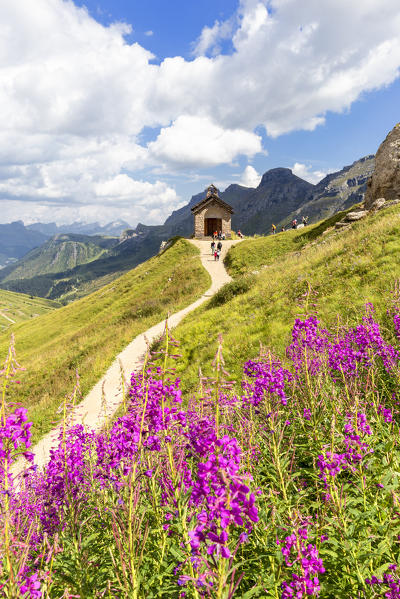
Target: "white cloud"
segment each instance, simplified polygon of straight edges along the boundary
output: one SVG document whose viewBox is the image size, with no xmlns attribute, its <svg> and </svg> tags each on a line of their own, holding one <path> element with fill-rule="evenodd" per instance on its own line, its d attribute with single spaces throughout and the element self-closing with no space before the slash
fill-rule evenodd
<svg viewBox="0 0 400 599">
<path fill-rule="evenodd" d="M 317 183 L 326 176 L 327 172 L 316 170 L 312 170 L 312 166 L 301 163 L 296 162 L 291 168 L 292 172 L 299 177 L 311 183 L 315 184 Z"/>
<path fill-rule="evenodd" d="M 144 32 L 144 35 L 148 37 L 150 37 L 154 35 L 154 32 L 152 30 L 148 30 Z"/>
<path fill-rule="evenodd" d="M 218 54 L 221 50 L 220 42 L 231 38 L 234 24 L 233 19 L 229 19 L 229 20 L 221 22 L 217 20 L 212 27 L 205 26 L 202 30 L 201 34 L 194 46 L 193 53 L 196 56 L 200 56 L 209 52 L 214 56 Z"/>
<path fill-rule="evenodd" d="M 261 139 L 257 134 L 240 129 L 231 130 L 221 128 L 206 117 L 180 116 L 168 127 L 162 128 L 157 139 L 148 146 L 151 155 L 160 160 L 170 162 L 175 165 L 204 167 L 215 166 L 222 163 L 230 163 L 239 154 L 251 156 L 262 150 Z"/>
<path fill-rule="evenodd" d="M 255 168 L 249 165 L 245 168 L 239 183 L 241 185 L 246 187 L 250 187 L 257 188 L 261 180 L 261 175 L 257 172 Z"/>
<path fill-rule="evenodd" d="M 262 149 L 260 137 L 253 132 L 260 125 L 272 136 L 299 129 L 313 129 L 323 122 L 327 111 L 342 112 L 365 92 L 390 84 L 400 73 L 400 8 L 398 0 L 307 0 L 241 0 L 237 13 L 230 19 L 205 26 L 196 44 L 196 58 L 189 61 L 177 56 L 153 65 L 153 55 L 137 43 L 129 44 L 123 36 L 131 30 L 127 24 L 101 25 L 70 0 L 3 0 L 0 4 L 0 198 L 2 204 L 1 221 L 16 202 L 28 201 L 32 211 L 35 201 L 43 200 L 40 206 L 52 206 L 47 215 L 68 213 L 68 207 L 83 214 L 97 204 L 101 213 L 129 211 L 131 222 L 146 218 L 146 208 L 136 193 L 150 167 L 166 173 L 169 168 L 199 168 L 233 163 L 239 155 L 251 157 Z M 159 215 L 166 213 L 180 201 L 170 185 L 162 191 L 153 176 L 146 197 L 157 197 L 149 190 L 157 189 L 161 197 Z M 144 127 L 161 128 L 157 139 L 146 147 L 140 141 Z M 220 54 L 221 43 L 231 36 L 232 54 Z M 309 180 L 318 177 L 309 165 L 300 165 Z M 103 193 L 107 186 L 119 192 L 106 201 Z M 154 209 L 149 202 L 148 218 L 154 218 Z"/>
</svg>

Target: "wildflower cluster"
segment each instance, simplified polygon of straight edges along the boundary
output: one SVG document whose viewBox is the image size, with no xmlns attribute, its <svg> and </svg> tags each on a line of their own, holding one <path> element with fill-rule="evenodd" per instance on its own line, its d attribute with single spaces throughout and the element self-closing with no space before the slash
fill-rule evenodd
<svg viewBox="0 0 400 599">
<path fill-rule="evenodd" d="M 253 405 L 258 406 L 265 398 L 265 394 L 271 395 L 279 400 L 282 405 L 287 405 L 287 399 L 285 389 L 285 384 L 292 379 L 292 375 L 287 369 L 283 368 L 280 362 L 271 358 L 268 362 L 257 362 L 250 360 L 245 363 L 244 368 L 244 373 L 250 380 L 242 383 L 247 395 L 244 399 Z"/>
<path fill-rule="evenodd" d="M 397 569 L 397 564 L 390 564 L 388 567 L 388 571 L 384 573 L 382 579 L 375 576 L 371 576 L 371 578 L 367 578 L 365 582 L 373 589 L 376 590 L 376 596 L 384 597 L 388 599 L 398 599 L 400 596 L 400 581 L 398 577 L 395 573 Z"/>
<path fill-rule="evenodd" d="M 328 475 L 333 478 L 342 471 L 348 469 L 354 473 L 356 470 L 356 465 L 360 463 L 364 457 L 373 451 L 363 439 L 365 435 L 371 435 L 371 428 L 367 422 L 365 414 L 361 413 L 357 413 L 354 418 L 350 413 L 346 417 L 346 423 L 344 427 L 344 437 L 343 439 L 344 451 L 339 453 L 328 451 L 318 456 L 317 465 L 320 471 L 319 476 L 326 484 Z M 356 425 L 353 424 L 353 420 L 356 420 Z"/>
<path fill-rule="evenodd" d="M 305 525 L 282 540 L 277 539 L 277 543 L 280 547 L 286 566 L 292 570 L 291 581 L 282 581 L 282 599 L 289 599 L 293 598 L 300 599 L 304 597 L 318 595 L 320 591 L 320 584 L 318 575 L 326 572 L 316 546 L 307 541 L 308 537 L 308 530 Z"/>
<path fill-rule="evenodd" d="M 221 367 L 215 379 L 202 378 L 200 391 L 192 397 L 183 397 L 180 382 L 167 369 L 168 353 L 162 354 L 162 365 L 146 363 L 141 372 L 132 374 L 127 400 L 120 415 L 98 432 L 65 420 L 47 466 L 39 471 L 31 460 L 31 428 L 25 409 L 6 404 L 5 395 L 17 369 L 13 352 L 2 371 L 3 393 L 0 427 L 0 597 L 55 599 L 59 597 L 201 599 L 263 598 L 342 597 L 400 597 L 396 565 L 400 558 L 399 543 L 400 536 L 398 474 L 400 470 L 398 384 L 400 372 L 398 350 L 385 339 L 370 305 L 358 326 L 325 330 L 314 316 L 296 320 L 284 360 L 265 352 L 245 363 L 243 380 L 232 390 Z M 17 459 L 27 458 L 27 467 L 18 474 Z M 216 357 L 217 367 L 223 363 L 221 342 Z"/>
</svg>

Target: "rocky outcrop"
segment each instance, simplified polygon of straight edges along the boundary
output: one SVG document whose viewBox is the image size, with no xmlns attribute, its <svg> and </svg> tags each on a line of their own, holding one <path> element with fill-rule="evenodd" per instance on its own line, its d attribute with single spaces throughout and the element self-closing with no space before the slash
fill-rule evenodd
<svg viewBox="0 0 400 599">
<path fill-rule="evenodd" d="M 376 200 L 383 198 L 387 201 L 392 201 L 400 198 L 400 122 L 392 130 L 380 146 L 375 157 L 375 169 L 373 174 L 367 185 L 367 190 L 365 196 L 365 207 L 368 211 Z"/>
</svg>

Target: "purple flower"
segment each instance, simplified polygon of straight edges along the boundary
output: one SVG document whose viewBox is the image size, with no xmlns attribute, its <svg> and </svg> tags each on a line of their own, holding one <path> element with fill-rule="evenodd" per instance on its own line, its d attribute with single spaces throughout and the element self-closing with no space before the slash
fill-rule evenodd
<svg viewBox="0 0 400 599">
<path fill-rule="evenodd" d="M 30 576 L 26 577 L 23 583 L 20 587 L 20 591 L 22 595 L 28 594 L 29 599 L 39 599 L 43 596 L 40 590 L 41 584 L 38 578 L 37 572 Z"/>
<path fill-rule="evenodd" d="M 304 542 L 308 539 L 308 532 L 307 527 L 303 526 L 282 540 L 276 540 L 280 546 L 284 561 L 287 567 L 295 570 L 291 575 L 291 580 L 282 582 L 282 599 L 287 599 L 295 597 L 298 599 L 308 596 L 314 596 L 319 594 L 320 586 L 318 575 L 325 572 L 322 559 L 319 556 L 317 548 L 311 543 Z"/>
<path fill-rule="evenodd" d="M 250 360 L 244 364 L 244 373 L 250 378 L 251 382 L 244 382 L 243 386 L 248 395 L 242 399 L 243 400 L 256 406 L 265 400 L 265 394 L 274 395 L 278 398 L 280 404 L 287 405 L 287 399 L 285 391 L 285 383 L 291 381 L 293 377 L 290 372 L 282 367 L 279 361 L 271 361 L 271 363 L 257 362 Z"/>
</svg>

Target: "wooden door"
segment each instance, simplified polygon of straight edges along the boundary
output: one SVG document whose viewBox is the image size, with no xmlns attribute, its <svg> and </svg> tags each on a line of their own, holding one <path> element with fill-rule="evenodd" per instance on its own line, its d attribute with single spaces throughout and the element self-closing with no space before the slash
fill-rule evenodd
<svg viewBox="0 0 400 599">
<path fill-rule="evenodd" d="M 204 222 L 204 232 L 205 236 L 212 236 L 215 231 L 217 231 L 218 232 L 222 230 L 222 219 L 216 218 L 207 218 Z"/>
</svg>

